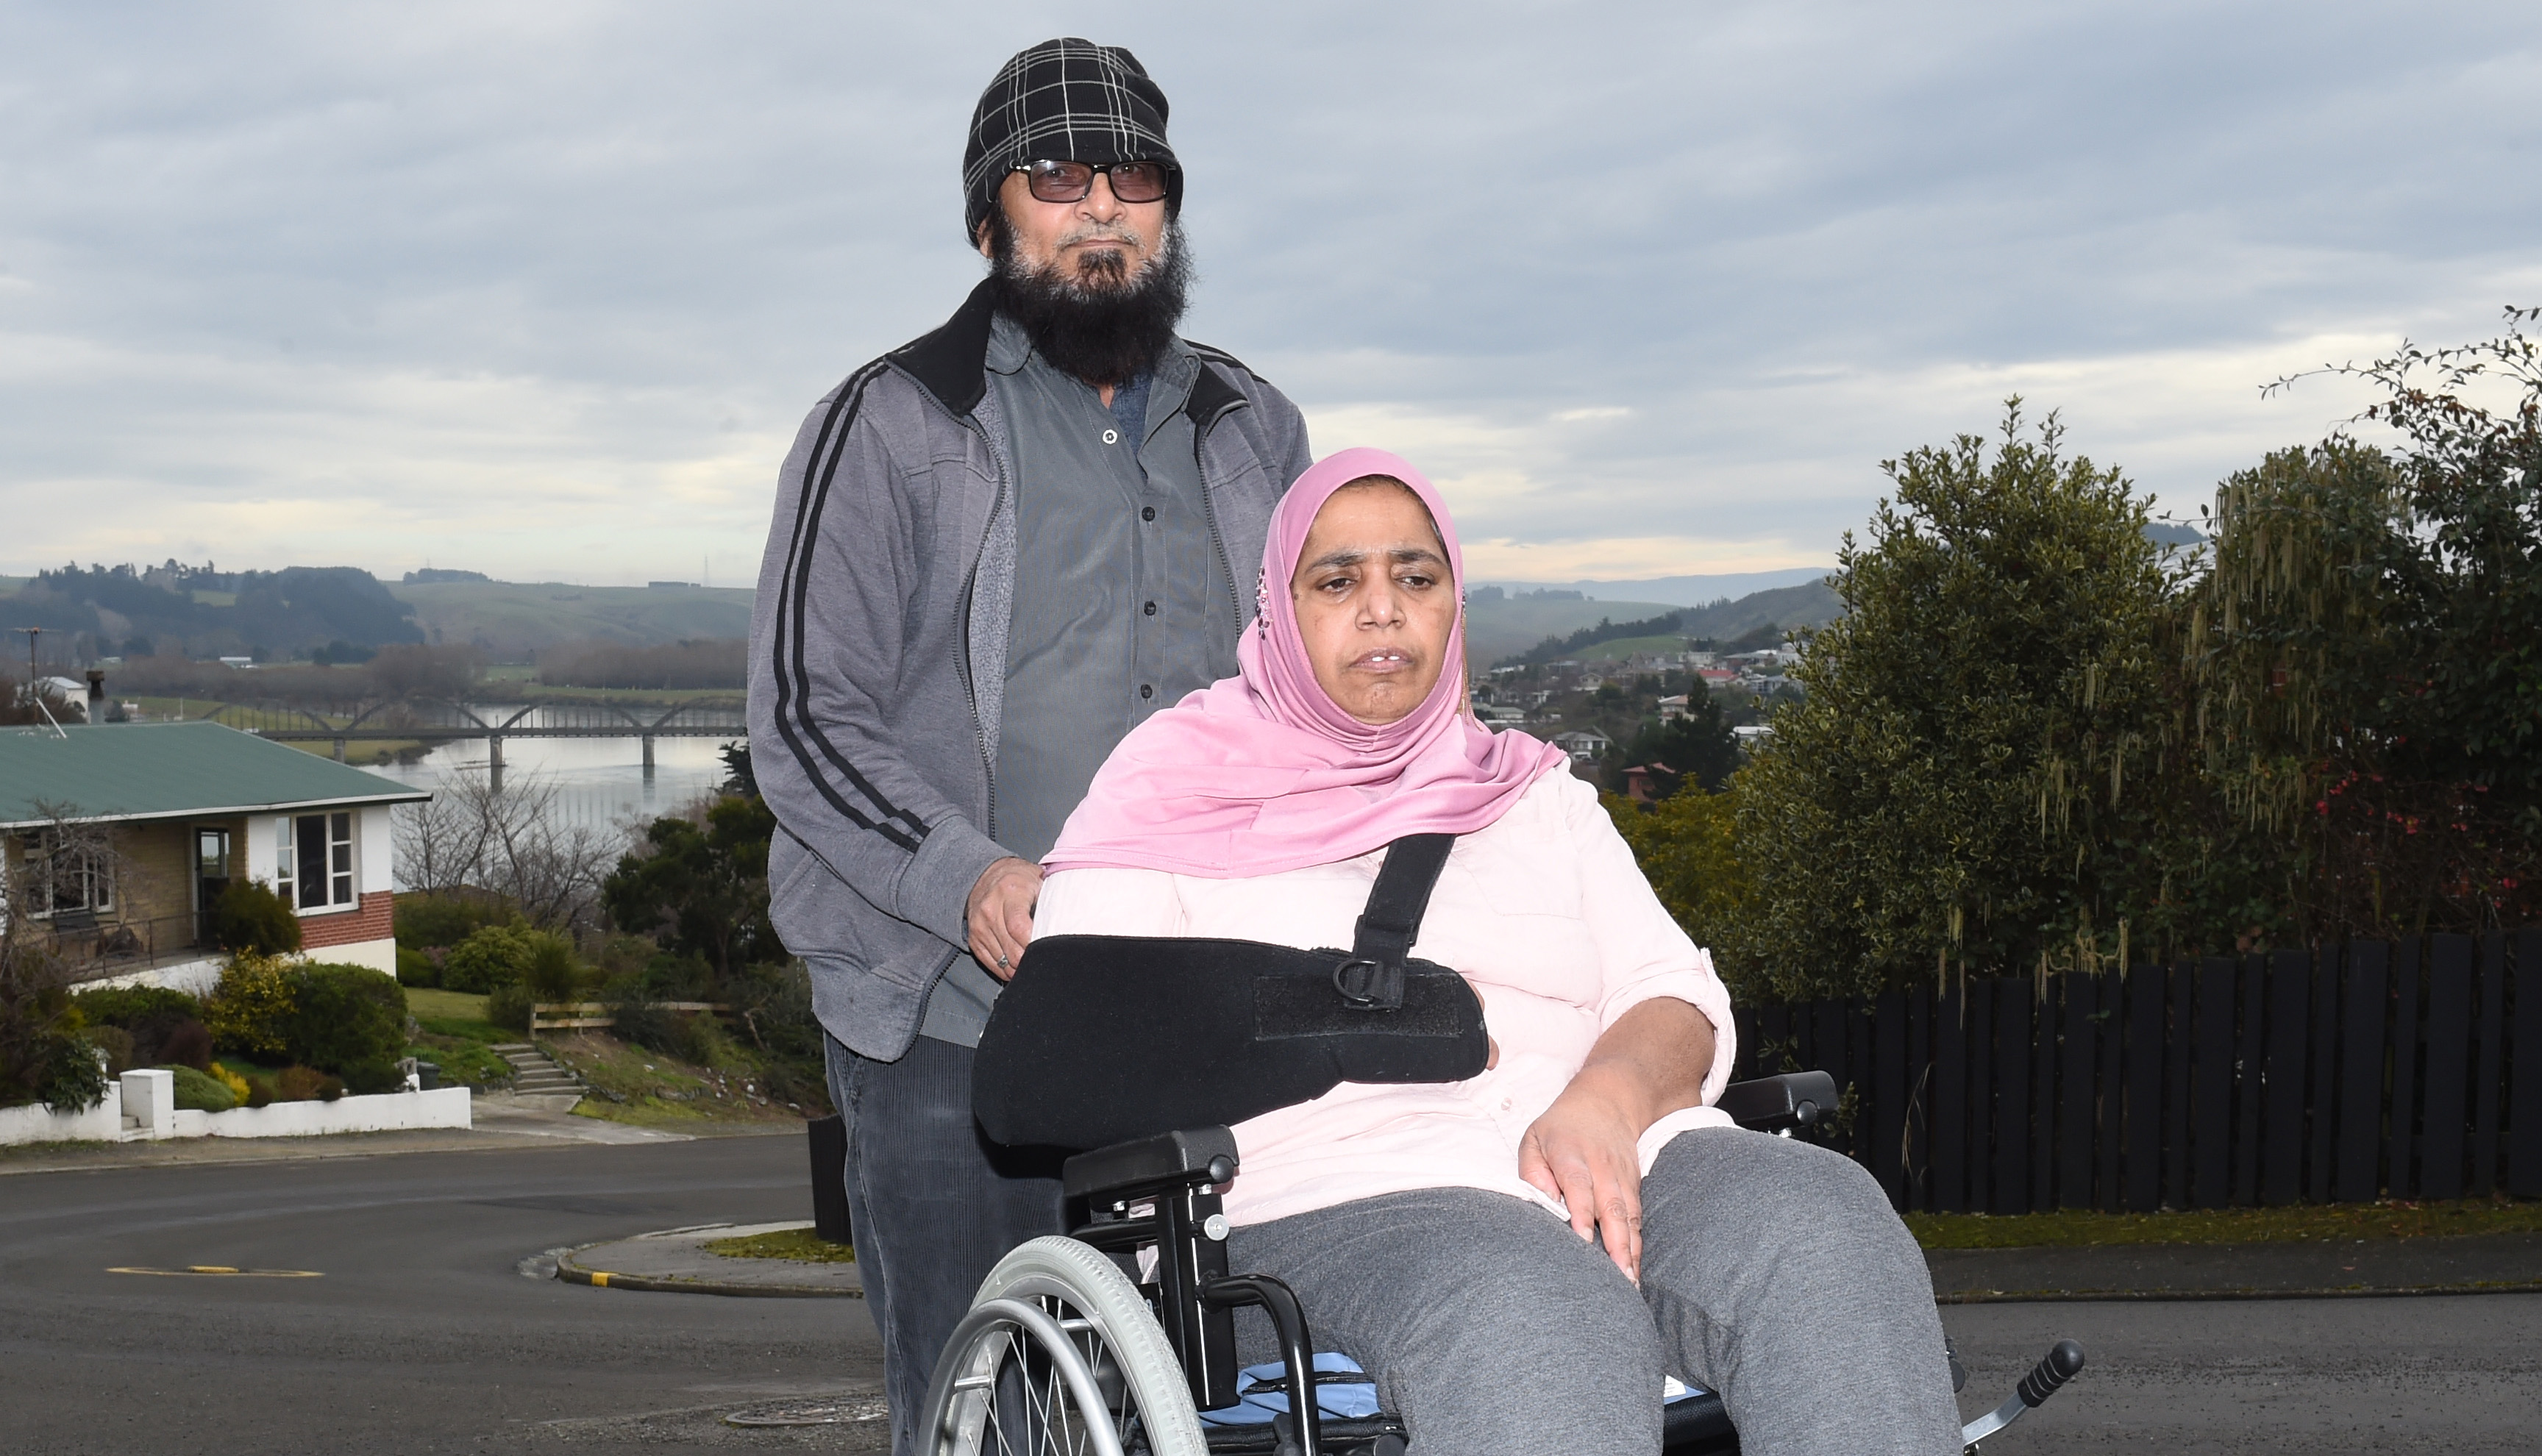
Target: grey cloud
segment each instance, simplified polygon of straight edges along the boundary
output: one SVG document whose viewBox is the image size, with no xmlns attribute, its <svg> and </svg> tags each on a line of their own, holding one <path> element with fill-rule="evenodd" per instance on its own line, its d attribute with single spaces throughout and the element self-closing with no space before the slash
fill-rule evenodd
<svg viewBox="0 0 2542 1456">
<path fill-rule="evenodd" d="M 2529 5 L 1511 6 L 1426 4 L 1156 12 L 1098 37 L 1135 47 L 1170 94 L 1204 282 L 1190 331 L 1242 354 L 1319 412 L 1379 406 L 1478 423 L 1534 492 L 1492 499 L 1468 534 L 1551 541 L 1632 536 L 1791 541 L 1823 553 L 1879 492 L 1878 459 L 1992 421 L 1998 371 L 2075 364 L 2071 393 L 2045 372 L 2035 402 L 2066 409 L 2078 449 L 2123 460 L 2182 503 L 2263 445 L 2311 436 L 2340 412 L 2326 393 L 2264 410 L 2248 391 L 2320 338 L 2461 334 L 2533 282 L 2542 27 Z M 960 130 L 979 84 L 1009 49 L 1094 22 L 1042 7 L 718 6 L 0 7 L 0 571 L 204 533 L 240 500 L 322 492 L 347 519 L 216 546 L 222 559 L 277 565 L 323 547 L 391 571 L 419 561 L 642 580 L 710 551 L 737 576 L 754 556 L 775 458 L 808 401 L 849 368 L 939 320 L 979 272 L 957 240 Z M 2249 361 L 2230 398 L 2184 401 L 2146 359 Z M 1630 412 L 1582 426 L 1551 419 L 1585 405 Z"/>
</svg>

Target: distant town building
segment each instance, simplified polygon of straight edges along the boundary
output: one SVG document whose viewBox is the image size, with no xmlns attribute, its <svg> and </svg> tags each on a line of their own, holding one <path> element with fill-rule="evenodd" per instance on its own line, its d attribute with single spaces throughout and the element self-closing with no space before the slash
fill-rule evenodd
<svg viewBox="0 0 2542 1456">
<path fill-rule="evenodd" d="M 1568 731 L 1555 736 L 1552 741 L 1555 745 L 1568 753 L 1575 764 L 1590 763 L 1601 757 L 1613 748 L 1612 739 L 1594 729 Z"/>
</svg>

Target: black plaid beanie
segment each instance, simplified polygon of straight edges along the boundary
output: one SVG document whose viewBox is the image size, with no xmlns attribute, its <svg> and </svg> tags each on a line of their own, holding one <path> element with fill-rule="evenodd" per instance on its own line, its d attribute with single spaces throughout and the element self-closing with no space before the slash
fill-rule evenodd
<svg viewBox="0 0 2542 1456">
<path fill-rule="evenodd" d="M 1007 175 L 1026 161 L 1045 159 L 1104 164 L 1146 159 L 1168 165 L 1167 214 L 1178 213 L 1182 192 L 1182 173 L 1165 136 L 1169 105 L 1131 51 L 1066 36 L 1042 42 L 1012 56 L 984 91 L 975 109 L 962 166 L 966 202 L 966 242 L 975 240 Z"/>
</svg>

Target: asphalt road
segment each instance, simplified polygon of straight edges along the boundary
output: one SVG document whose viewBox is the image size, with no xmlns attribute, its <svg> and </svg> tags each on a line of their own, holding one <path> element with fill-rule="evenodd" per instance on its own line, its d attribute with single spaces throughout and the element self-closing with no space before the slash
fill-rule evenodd
<svg viewBox="0 0 2542 1456">
<path fill-rule="evenodd" d="M 746 1299 L 606 1290 L 523 1277 L 519 1263 L 544 1251 L 686 1224 L 809 1218 L 808 1170 L 801 1138 L 753 1136 L 621 1146 L 562 1143 L 524 1150 L 440 1152 L 241 1165 L 164 1166 L 0 1176 L 0 1453 L 263 1453 L 660 1449 L 666 1443 L 858 1449 L 873 1427 L 755 1434 L 720 1425 L 722 1410 L 773 1399 L 870 1393 L 879 1385 L 879 1346 L 862 1300 Z M 201 1266 L 315 1273 L 319 1277 L 157 1276 L 109 1270 Z"/>
<path fill-rule="evenodd" d="M 2117 1452 L 2542 1452 L 2542 1294 L 2203 1302 L 1999 1304 L 1946 1307 L 1942 1322 L 1974 1370 L 1961 1404 L 1969 1416 L 2009 1394 L 2020 1375 L 2058 1338 L 2083 1343 L 2090 1362 L 2083 1374 L 2046 1405 L 1985 1445 L 1986 1456 Z"/>
<path fill-rule="evenodd" d="M 631 1145 L 408 1153 L 317 1161 L 112 1168 L 0 1176 L 0 1453 L 48 1453 L 657 1451 L 665 1447 L 870 1450 L 881 1424 L 754 1432 L 722 1425 L 725 1412 L 772 1401 L 865 1396 L 878 1387 L 879 1347 L 861 1301 L 752 1299 L 598 1289 L 521 1276 L 519 1263 L 544 1251 L 687 1224 L 809 1217 L 802 1143 L 789 1136 Z M 1991 1406 L 2056 1338 L 2072 1336 L 2090 1350 L 2091 1368 L 2056 1400 L 1986 1446 L 1989 1455 L 2124 1451 L 2542 1451 L 2542 1295 L 2518 1295 L 2222 1303 L 2076 1303 L 1947 1307 L 1942 1317 L 1974 1368 L 1966 1411 Z M 314 1272 L 319 1277 L 157 1276 L 108 1271 L 200 1265 Z"/>
</svg>

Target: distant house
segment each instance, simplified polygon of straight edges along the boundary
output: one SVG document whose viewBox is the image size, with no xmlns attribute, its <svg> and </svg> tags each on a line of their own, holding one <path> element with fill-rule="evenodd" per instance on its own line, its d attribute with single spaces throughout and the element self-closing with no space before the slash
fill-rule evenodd
<svg viewBox="0 0 2542 1456">
<path fill-rule="evenodd" d="M 1685 693 L 1659 697 L 1657 706 L 1661 722 L 1665 723 L 1688 717 L 1688 697 Z"/>
<path fill-rule="evenodd" d="M 1655 762 L 1651 764 L 1629 766 L 1621 770 L 1624 794 L 1628 799 L 1641 804 L 1652 804 L 1664 796 L 1668 786 L 1680 778 L 1679 772 L 1663 763 Z"/>
<path fill-rule="evenodd" d="M 222 892 L 240 879 L 266 883 L 297 910 L 307 951 L 326 960 L 362 964 L 393 974 L 391 805 L 429 799 L 429 793 L 211 722 L 0 729 L 0 877 L 10 892 L 0 903 L 0 914 L 23 913 L 84 981 L 110 978 L 200 989 L 211 983 L 219 960 L 209 911 Z"/>
<path fill-rule="evenodd" d="M 1592 762 L 1613 748 L 1611 739 L 1595 729 L 1569 731 L 1555 736 L 1553 743 L 1567 752 L 1575 764 Z"/>
<path fill-rule="evenodd" d="M 1705 668 L 1697 670 L 1696 676 L 1708 690 L 1733 688 L 1739 683 L 1740 674 L 1734 670 L 1719 668 Z"/>
<path fill-rule="evenodd" d="M 1754 751 L 1771 740 L 1774 730 L 1768 725 L 1746 725 L 1733 727 L 1732 731 L 1736 743 L 1744 751 Z"/>
</svg>

